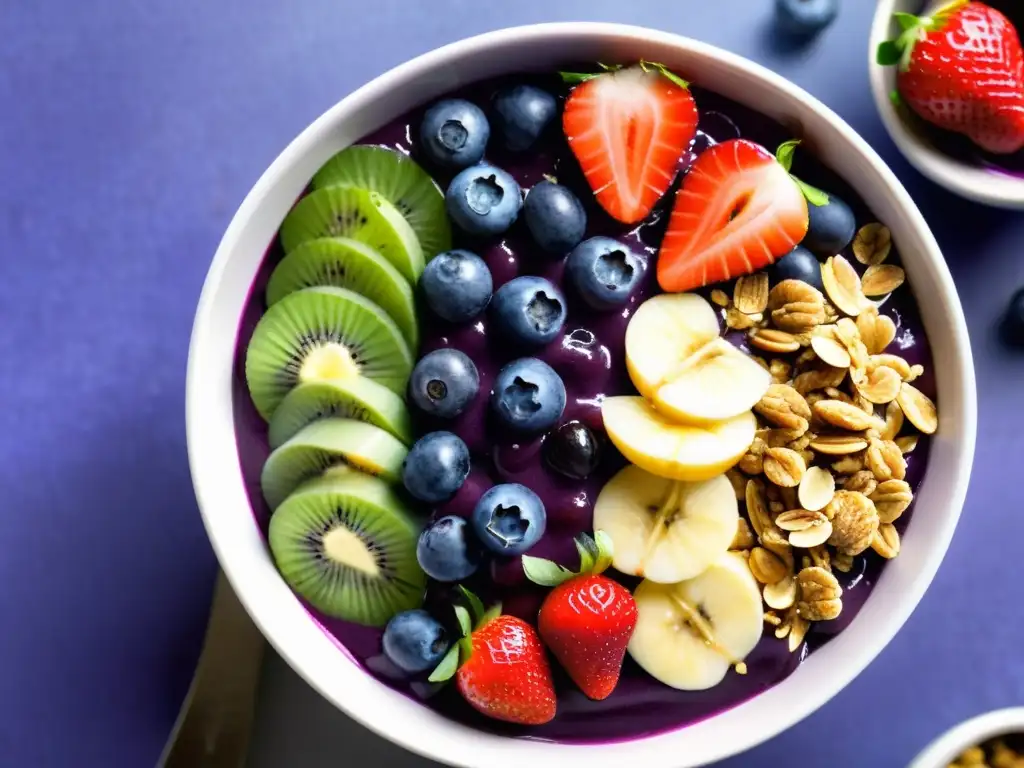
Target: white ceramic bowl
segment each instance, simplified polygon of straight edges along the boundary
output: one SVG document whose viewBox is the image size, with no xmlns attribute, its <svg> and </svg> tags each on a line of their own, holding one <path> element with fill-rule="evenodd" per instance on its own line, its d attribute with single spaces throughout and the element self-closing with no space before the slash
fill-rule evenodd
<svg viewBox="0 0 1024 768">
<path fill-rule="evenodd" d="M 1024 733 L 1024 708 L 1009 708 L 985 713 L 959 724 L 941 735 L 916 756 L 908 768 L 947 768 L 951 762 L 967 748 L 997 737 L 1013 733 L 1020 734 Z"/>
<path fill-rule="evenodd" d="M 934 182 L 963 197 L 990 206 L 1013 209 L 1024 209 L 1024 178 L 996 172 L 968 159 L 953 157 L 935 146 L 919 118 L 895 107 L 890 97 L 896 86 L 896 68 L 879 66 L 875 59 L 878 45 L 897 36 L 900 31 L 892 15 L 897 12 L 921 14 L 934 5 L 928 0 L 879 0 L 872 26 L 868 53 L 870 80 L 873 97 L 885 127 L 901 152 L 919 171 Z"/>
<path fill-rule="evenodd" d="M 975 442 L 976 414 L 975 382 L 967 331 L 955 288 L 935 240 L 911 198 L 870 146 L 829 109 L 783 78 L 738 56 L 689 39 L 648 29 L 593 23 L 565 23 L 506 29 L 452 44 L 395 68 L 339 102 L 289 145 L 252 189 L 233 219 L 213 260 L 198 308 L 191 345 L 187 386 L 187 430 L 192 475 L 207 531 L 226 574 L 253 619 L 281 655 L 328 700 L 378 734 L 434 760 L 467 767 L 528 765 L 549 768 L 583 760 L 590 768 L 620 768 L 627 760 L 651 768 L 680 768 L 701 765 L 741 752 L 792 726 L 838 693 L 884 648 L 916 606 L 944 556 L 963 504 Z M 232 415 L 233 357 L 238 323 L 256 271 L 282 219 L 315 171 L 333 154 L 412 107 L 472 81 L 526 68 L 549 70 L 566 61 L 634 60 L 641 58 L 663 62 L 697 84 L 744 103 L 793 128 L 820 157 L 851 184 L 880 219 L 888 224 L 903 257 L 935 356 L 941 419 L 915 516 L 906 535 L 900 557 L 888 565 L 870 600 L 848 629 L 808 659 L 789 679 L 754 699 L 685 729 L 629 742 L 582 746 L 503 738 L 464 727 L 391 690 L 364 672 L 310 617 L 276 571 L 250 510 L 238 461 Z"/>
</svg>

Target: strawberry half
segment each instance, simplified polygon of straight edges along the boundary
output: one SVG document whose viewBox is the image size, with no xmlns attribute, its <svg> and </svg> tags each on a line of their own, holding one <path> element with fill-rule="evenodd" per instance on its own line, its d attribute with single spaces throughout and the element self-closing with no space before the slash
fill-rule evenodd
<svg viewBox="0 0 1024 768">
<path fill-rule="evenodd" d="M 485 613 L 479 598 L 462 588 L 474 615 L 461 605 L 454 607 L 464 636 L 449 652 L 430 676 L 431 682 L 442 682 L 455 676 L 457 688 L 463 697 L 474 709 L 491 718 L 521 725 L 542 725 L 552 720 L 556 712 L 556 697 L 550 669 L 541 641 L 533 627 L 516 617 L 500 614 L 500 604 Z"/>
<path fill-rule="evenodd" d="M 897 80 L 897 97 L 925 120 L 943 129 L 965 135 L 982 149 L 995 154 L 1012 153 L 1024 148 L 1024 56 L 1018 34 L 1009 20 L 1000 12 L 982 3 L 956 0 L 942 7 L 930 16 L 920 17 L 905 13 L 894 14 L 902 30 L 897 39 L 882 43 L 877 50 L 877 62 L 882 65 L 899 65 Z"/>
<path fill-rule="evenodd" d="M 637 622 L 637 608 L 631 593 L 627 589 L 601 573 L 611 564 L 611 540 L 601 531 L 595 534 L 596 541 L 585 535 L 578 538 L 577 545 L 581 559 L 580 573 L 574 573 L 550 561 L 528 556 L 523 557 L 524 570 L 531 580 L 542 585 L 554 587 L 543 603 L 539 613 L 538 626 L 541 637 L 566 671 L 586 696 L 595 700 L 603 700 L 611 694 L 617 685 L 628 644 Z"/>
<path fill-rule="evenodd" d="M 643 62 L 635 66 L 610 70 L 597 75 L 563 74 L 563 78 L 575 82 L 583 81 L 572 90 L 566 102 L 563 115 L 564 133 L 599 204 L 614 218 L 625 223 L 636 223 L 646 217 L 674 181 L 680 157 L 696 135 L 698 112 L 687 83 L 660 65 Z"/>
<path fill-rule="evenodd" d="M 665 292 L 684 292 L 753 272 L 771 264 L 792 250 L 805 237 L 808 226 L 808 204 L 804 194 L 827 199 L 821 192 L 792 179 L 787 166 L 760 145 L 744 139 L 732 139 L 710 147 L 699 156 L 688 172 L 678 192 L 657 261 L 657 275 L 660 286 Z M 780 158 L 791 159 L 793 143 L 780 147 Z"/>
</svg>

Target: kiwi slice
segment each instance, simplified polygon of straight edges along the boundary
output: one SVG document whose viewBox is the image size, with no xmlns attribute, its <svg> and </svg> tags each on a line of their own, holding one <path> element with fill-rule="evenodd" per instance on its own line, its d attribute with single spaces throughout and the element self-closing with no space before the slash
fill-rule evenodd
<svg viewBox="0 0 1024 768">
<path fill-rule="evenodd" d="M 314 188 L 333 186 L 353 186 L 368 189 L 378 193 L 395 206 L 407 220 L 418 237 L 426 262 L 441 252 L 451 249 L 451 230 L 444 204 L 444 194 L 426 171 L 407 155 L 386 147 L 370 145 L 354 145 L 334 155 L 313 178 Z"/>
<path fill-rule="evenodd" d="M 300 383 L 362 376 L 374 380 L 397 393 L 403 394 L 414 363 L 413 356 L 398 326 L 376 303 L 348 289 L 333 287 L 314 287 L 291 293 L 271 306 L 259 321 L 247 348 L 245 368 L 250 395 L 257 410 L 266 420 L 270 419 L 279 403 L 294 386 Z"/>
<path fill-rule="evenodd" d="M 370 423 L 346 418 L 327 418 L 312 422 L 272 452 L 264 464 L 261 475 L 261 488 L 271 510 L 276 509 L 295 489 L 308 480 L 321 476 L 344 476 L 354 469 L 370 475 L 378 476 L 389 482 L 399 482 L 402 464 L 408 452 L 406 446 L 390 433 Z"/>
<path fill-rule="evenodd" d="M 415 284 L 424 268 L 423 252 L 414 231 L 398 209 L 376 192 L 354 187 L 326 187 L 312 192 L 301 199 L 287 215 L 280 228 L 280 239 L 285 252 L 289 253 L 306 242 L 324 237 L 349 237 L 370 246 L 391 263 L 411 284 Z"/>
<path fill-rule="evenodd" d="M 384 429 L 406 445 L 411 445 L 413 438 L 411 418 L 403 398 L 372 380 L 362 377 L 301 384 L 290 391 L 275 411 L 269 423 L 269 443 L 272 450 L 280 446 L 309 424 L 320 419 L 335 417 L 343 417 L 366 422 Z"/>
<path fill-rule="evenodd" d="M 413 290 L 397 269 L 370 247 L 351 238 L 322 238 L 301 244 L 280 262 L 271 275 L 266 292 L 268 306 L 289 294 L 308 287 L 332 286 L 350 289 L 378 304 L 398 325 L 412 350 L 418 348 L 419 334 Z"/>
<path fill-rule="evenodd" d="M 421 527 L 386 483 L 376 478 L 354 473 L 346 478 L 325 478 L 307 484 L 283 503 L 272 516 L 269 527 L 269 544 L 278 569 L 285 581 L 314 607 L 329 616 L 373 627 L 383 627 L 396 613 L 419 607 L 423 600 L 427 579 L 416 559 L 416 546 Z"/>
</svg>

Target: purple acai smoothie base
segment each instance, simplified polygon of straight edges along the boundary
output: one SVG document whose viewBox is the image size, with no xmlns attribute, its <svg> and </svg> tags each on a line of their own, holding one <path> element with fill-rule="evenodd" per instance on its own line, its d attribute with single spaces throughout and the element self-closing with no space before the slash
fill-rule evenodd
<svg viewBox="0 0 1024 768">
<path fill-rule="evenodd" d="M 418 434 L 440 427 L 456 432 L 473 454 L 473 470 L 456 497 L 432 513 L 468 516 L 480 495 L 495 482 L 521 482 L 540 494 L 548 513 L 548 531 L 530 554 L 552 558 L 572 568 L 578 563 L 572 538 L 582 531 L 590 531 L 593 505 L 604 483 L 626 463 L 605 437 L 599 408 L 602 395 L 636 394 L 625 370 L 624 335 L 633 310 L 645 299 L 658 292 L 653 266 L 673 195 L 669 193 L 644 224 L 629 227 L 612 220 L 596 204 L 560 132 L 555 130 L 542 146 L 523 156 L 488 151 L 488 160 L 513 174 L 525 192 L 547 174 L 575 190 L 588 211 L 587 237 L 602 235 L 618 238 L 646 259 L 648 268 L 642 284 L 625 308 L 600 314 L 584 306 L 562 282 L 563 262 L 538 252 L 521 220 L 498 242 L 474 242 L 455 232 L 455 246 L 476 251 L 488 262 L 496 288 L 521 273 L 543 275 L 564 288 L 569 308 L 563 335 L 535 355 L 550 364 L 564 380 L 569 400 L 562 421 L 581 420 L 599 436 L 603 450 L 600 468 L 584 481 L 573 481 L 552 471 L 541 459 L 542 438 L 514 441 L 491 423 L 487 395 L 497 370 L 520 355 L 492 339 L 486 314 L 466 326 L 451 326 L 421 312 L 422 354 L 447 345 L 459 348 L 472 358 L 480 371 L 480 395 L 454 423 L 417 423 Z M 509 736 L 578 743 L 620 741 L 684 727 L 749 700 L 792 674 L 805 657 L 854 620 L 885 564 L 869 550 L 848 574 L 837 574 L 844 589 L 842 615 L 834 621 L 813 624 L 804 647 L 794 653 L 768 629 L 747 662 L 747 675 L 730 672 L 720 685 L 704 692 L 679 692 L 651 678 L 627 657 L 619 686 L 606 701 L 591 701 L 553 664 L 558 697 L 557 718 L 542 727 L 513 727 L 482 717 L 466 704 L 452 685 L 440 686 L 403 678 L 381 654 L 381 632 L 329 618 L 306 605 L 308 611 L 344 650 L 380 681 L 465 724 Z M 239 458 L 256 521 L 265 534 L 270 516 L 259 487 L 260 471 L 269 453 L 266 424 L 255 411 L 247 391 L 244 372 L 245 349 L 264 308 L 264 288 L 282 254 L 276 242 L 270 247 L 253 285 L 239 326 L 233 401 Z M 683 170 L 711 143 L 741 136 L 773 148 L 793 137 L 780 125 L 733 102 L 695 87 L 693 91 L 700 114 L 700 129 L 690 151 L 680 160 Z M 503 602 L 504 611 L 534 622 L 545 591 L 527 583 L 518 560 L 490 564 L 467 585 L 486 598 Z M 927 372 L 915 384 L 934 399 L 935 389 L 931 358 L 919 315 L 908 287 L 901 288 L 880 309 L 898 325 L 895 347 L 911 364 L 921 363 Z M 794 170 L 802 179 L 844 199 L 855 211 L 860 225 L 876 220 L 853 191 L 805 150 L 798 151 Z M 414 139 L 422 107 L 364 138 L 360 143 L 381 145 L 417 155 Z M 475 85 L 458 94 L 486 107 L 490 96 L 502 83 L 532 81 L 563 97 L 567 89 L 553 77 L 517 76 Z M 924 437 L 908 460 L 907 481 L 917 489 L 927 464 L 929 440 Z M 426 608 L 452 602 L 449 588 L 431 584 Z M 913 506 L 896 523 L 901 534 L 912 517 Z M 611 573 L 631 588 L 637 581 Z M 745 350 L 743 336 L 729 337 Z M 449 179 L 436 175 L 442 189 Z M 888 262 L 900 263 L 895 252 Z M 860 268 L 848 250 L 848 260 Z"/>
</svg>

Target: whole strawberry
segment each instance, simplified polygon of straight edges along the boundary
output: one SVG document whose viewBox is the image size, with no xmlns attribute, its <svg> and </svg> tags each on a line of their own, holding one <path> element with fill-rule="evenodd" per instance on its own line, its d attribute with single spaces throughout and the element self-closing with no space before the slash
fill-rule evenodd
<svg viewBox="0 0 1024 768">
<path fill-rule="evenodd" d="M 897 80 L 898 98 L 925 120 L 943 129 L 965 135 L 983 150 L 997 154 L 1013 153 L 1024 147 L 1024 58 L 1019 37 L 1011 22 L 1000 12 L 982 3 L 956 0 L 943 6 L 931 16 L 919 17 L 903 13 L 895 14 L 902 31 L 895 40 L 882 43 L 876 54 L 880 65 L 899 65 Z"/>
<path fill-rule="evenodd" d="M 475 628 L 468 610 L 460 605 L 455 608 L 464 636 L 449 652 L 429 678 L 434 682 L 448 680 L 454 675 L 457 687 L 463 697 L 474 709 L 491 718 L 521 725 L 542 725 L 552 720 L 556 712 L 556 699 L 550 668 L 540 639 L 532 626 L 516 617 L 500 614 L 500 605 L 484 613 L 479 599 L 463 589 L 476 620 Z"/>
<path fill-rule="evenodd" d="M 545 643 L 580 689 L 591 699 L 602 700 L 608 697 L 617 685 L 627 647 L 637 622 L 637 607 L 629 591 L 611 579 L 600 574 L 611 564 L 611 541 L 604 533 L 597 532 L 594 540 L 586 536 L 579 537 L 577 544 L 581 559 L 580 573 L 574 573 L 552 562 L 527 556 L 523 557 L 524 569 L 530 579 L 542 585 L 555 587 L 546 598 L 539 612 L 538 629 Z"/>
</svg>

